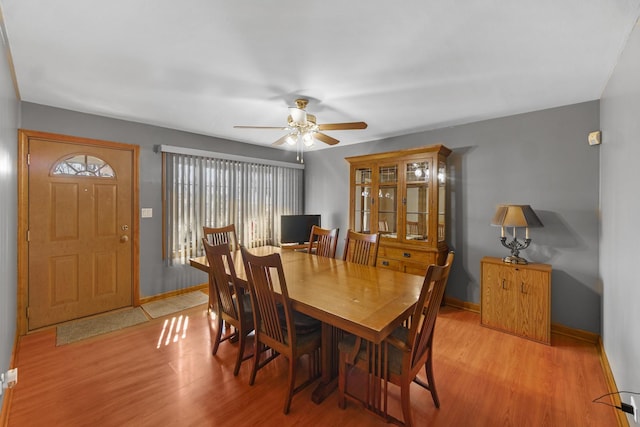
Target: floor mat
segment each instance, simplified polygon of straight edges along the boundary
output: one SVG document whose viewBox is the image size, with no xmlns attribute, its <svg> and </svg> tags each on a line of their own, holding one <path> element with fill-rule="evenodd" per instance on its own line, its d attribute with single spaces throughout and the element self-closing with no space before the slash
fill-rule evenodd
<svg viewBox="0 0 640 427">
<path fill-rule="evenodd" d="M 59 346 L 95 336 L 118 330 L 131 326 L 145 322 L 149 320 L 142 309 L 138 307 L 92 317 L 88 318 L 71 321 L 57 326 L 56 345 Z"/>
<path fill-rule="evenodd" d="M 195 291 L 160 300 L 153 301 L 142 305 L 142 307 L 147 314 L 152 318 L 156 318 L 161 317 L 191 308 L 208 302 L 208 295 L 200 291 Z"/>
</svg>

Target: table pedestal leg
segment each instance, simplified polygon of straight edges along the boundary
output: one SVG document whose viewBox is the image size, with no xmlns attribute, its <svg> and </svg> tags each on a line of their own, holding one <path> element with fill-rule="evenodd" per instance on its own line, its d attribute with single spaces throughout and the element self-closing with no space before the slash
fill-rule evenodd
<svg viewBox="0 0 640 427">
<path fill-rule="evenodd" d="M 321 352 L 322 374 L 320 382 L 313 392 L 312 397 L 312 401 L 317 404 L 321 403 L 327 396 L 337 388 L 338 360 L 339 355 L 338 348 L 338 343 L 342 336 L 341 330 L 323 322 L 322 325 L 322 344 Z"/>
</svg>

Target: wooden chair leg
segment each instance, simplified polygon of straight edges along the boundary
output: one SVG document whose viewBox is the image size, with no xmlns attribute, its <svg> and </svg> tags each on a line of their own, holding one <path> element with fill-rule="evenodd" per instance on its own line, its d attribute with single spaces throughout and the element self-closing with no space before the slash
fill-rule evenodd
<svg viewBox="0 0 640 427">
<path fill-rule="evenodd" d="M 425 364 L 425 368 L 427 377 L 428 384 L 428 388 L 430 391 L 436 408 L 440 407 L 439 399 L 437 394 L 436 387 L 433 374 L 432 361 L 431 355 L 430 354 Z"/>
<path fill-rule="evenodd" d="M 284 411 L 283 411 L 285 415 L 289 413 L 289 411 L 295 386 L 297 360 L 295 356 L 292 356 L 289 361 L 289 383 L 287 392 L 287 396 L 284 407 Z"/>
<path fill-rule="evenodd" d="M 410 427 L 413 425 L 412 422 L 411 406 L 410 397 L 410 386 L 412 381 L 403 381 L 401 388 L 401 404 L 403 415 L 404 422 L 405 426 Z"/>
<path fill-rule="evenodd" d="M 346 391 L 347 378 L 346 377 L 347 373 L 346 362 L 347 364 L 346 358 L 340 353 L 339 360 L 338 388 L 338 404 L 339 408 L 344 409 L 346 408 L 346 399 L 345 395 Z"/>
<path fill-rule="evenodd" d="M 221 339 L 223 325 L 223 321 L 221 317 L 216 315 L 215 324 L 215 333 L 213 346 L 212 351 L 212 355 L 216 355 Z"/>
<path fill-rule="evenodd" d="M 259 363 L 259 359 L 261 354 L 263 350 L 263 345 L 256 338 L 254 353 L 252 371 L 250 377 L 249 385 L 253 385 L 254 384 L 257 371 Z"/>
<path fill-rule="evenodd" d="M 240 333 L 240 331 L 237 331 L 239 342 L 238 355 L 237 353 L 236 363 L 234 369 L 234 376 L 238 375 L 240 369 L 241 363 L 244 357 L 245 345 L 246 341 L 246 337 L 245 335 Z"/>
</svg>

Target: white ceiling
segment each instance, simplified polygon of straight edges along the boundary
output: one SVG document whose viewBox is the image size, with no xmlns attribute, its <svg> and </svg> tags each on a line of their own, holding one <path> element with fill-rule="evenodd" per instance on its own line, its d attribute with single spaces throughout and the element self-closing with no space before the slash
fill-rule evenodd
<svg viewBox="0 0 640 427">
<path fill-rule="evenodd" d="M 412 0 L 398 1 L 346 0 L 302 1 L 128 0 L 0 0 L 21 99 L 30 102 L 267 146 L 285 133 L 278 130 L 233 129 L 233 125 L 286 126 L 287 109 L 298 96 L 311 99 L 306 111 L 317 116 L 318 123 L 367 121 L 367 130 L 326 131 L 344 145 L 530 111 L 598 99 L 640 12 L 640 0 L 483 0 Z"/>
</svg>

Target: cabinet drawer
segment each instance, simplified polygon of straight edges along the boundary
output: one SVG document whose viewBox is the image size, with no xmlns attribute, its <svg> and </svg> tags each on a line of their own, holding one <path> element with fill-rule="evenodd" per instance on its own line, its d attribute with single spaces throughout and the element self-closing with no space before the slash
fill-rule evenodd
<svg viewBox="0 0 640 427">
<path fill-rule="evenodd" d="M 380 257 L 401 260 L 411 261 L 413 263 L 424 263 L 426 268 L 427 265 L 434 262 L 437 253 L 432 253 L 420 251 L 417 251 L 410 249 L 380 246 L 378 253 L 379 258 Z"/>
<path fill-rule="evenodd" d="M 378 257 L 376 266 L 381 268 L 385 268 L 405 272 L 411 274 L 422 276 L 426 275 L 427 264 L 423 264 L 411 263 L 393 259 L 386 258 L 382 258 Z"/>
<path fill-rule="evenodd" d="M 403 271 L 403 266 L 401 261 L 396 260 L 387 258 L 383 258 L 379 256 L 377 259 L 376 267 L 386 268 L 394 270 Z"/>
</svg>

